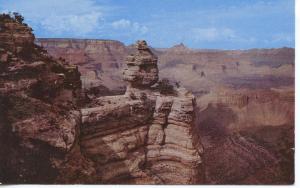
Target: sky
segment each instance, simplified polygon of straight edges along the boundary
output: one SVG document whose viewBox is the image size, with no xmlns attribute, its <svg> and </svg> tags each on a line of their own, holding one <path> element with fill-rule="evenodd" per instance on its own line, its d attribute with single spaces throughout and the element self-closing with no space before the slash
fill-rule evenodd
<svg viewBox="0 0 300 188">
<path fill-rule="evenodd" d="M 133 43 L 137 40 L 144 39 L 152 46 L 161 48 L 170 47 L 183 42 L 187 47 L 194 48 L 217 49 L 238 49 L 261 48 L 295 47 L 295 23 L 294 8 L 295 4 L 294 0 L 175 0 L 0 0 L 0 12 L 11 12 L 15 11 L 21 13 L 25 18 L 25 22 L 29 24 L 33 29 L 36 37 L 47 38 L 74 38 L 107 39 L 118 40 L 128 45 Z"/>
</svg>

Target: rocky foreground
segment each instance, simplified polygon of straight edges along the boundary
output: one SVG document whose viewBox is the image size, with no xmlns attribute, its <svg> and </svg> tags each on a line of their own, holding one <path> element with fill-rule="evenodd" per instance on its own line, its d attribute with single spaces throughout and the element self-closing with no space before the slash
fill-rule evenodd
<svg viewBox="0 0 300 188">
<path fill-rule="evenodd" d="M 78 145 L 80 122 L 81 115 L 78 109 L 81 102 L 81 87 L 80 74 L 76 66 L 71 66 L 64 62 L 55 61 L 52 57 L 47 54 L 45 50 L 34 44 L 35 38 L 29 27 L 16 17 L 3 14 L 0 17 L 0 91 L 0 142 L 1 146 L 0 163 L 0 181 L 3 183 L 52 183 L 59 175 L 59 169 L 65 160 L 65 156 L 69 154 Z"/>
<path fill-rule="evenodd" d="M 157 82 L 158 78 L 157 57 L 152 53 L 145 41 L 138 41 L 133 54 L 127 57 L 124 79 L 128 84 L 125 95 L 91 98 L 82 92 L 80 74 L 76 66 L 69 65 L 63 59 L 55 60 L 40 47 L 34 44 L 34 36 L 29 28 L 18 15 L 13 16 L 2 14 L 0 18 L 0 125 L 0 182 L 5 184 L 20 183 L 91 183 L 170 184 L 196 184 L 203 183 L 203 175 L 201 155 L 203 151 L 199 136 L 194 134 L 195 106 L 195 99 L 193 95 L 182 87 L 168 87 L 167 93 Z"/>
</svg>

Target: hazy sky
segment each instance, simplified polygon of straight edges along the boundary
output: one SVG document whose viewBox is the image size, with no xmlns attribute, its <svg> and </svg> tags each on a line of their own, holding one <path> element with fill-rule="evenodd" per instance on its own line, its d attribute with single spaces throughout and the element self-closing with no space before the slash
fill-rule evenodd
<svg viewBox="0 0 300 188">
<path fill-rule="evenodd" d="M 25 17 L 25 21 L 34 29 L 34 33 L 38 37 L 65 38 L 80 38 L 113 39 L 122 41 L 126 44 L 130 44 L 139 39 L 146 39 L 150 45 L 156 47 L 169 47 L 182 42 L 192 48 L 209 48 L 232 49 L 287 47 L 294 47 L 294 0 L 0 0 L 0 12 L 16 11 L 19 12 Z"/>
</svg>

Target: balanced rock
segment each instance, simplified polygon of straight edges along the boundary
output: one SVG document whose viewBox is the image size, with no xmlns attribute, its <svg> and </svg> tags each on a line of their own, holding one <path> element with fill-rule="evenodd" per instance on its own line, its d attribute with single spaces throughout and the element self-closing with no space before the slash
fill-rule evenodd
<svg viewBox="0 0 300 188">
<path fill-rule="evenodd" d="M 147 45 L 146 41 L 137 41 L 136 46 L 135 44 L 136 50 L 135 54 L 129 55 L 126 59 L 127 69 L 126 67 L 123 73 L 124 75 L 124 80 L 129 82 L 133 87 L 146 87 L 150 86 L 154 84 L 158 81 L 157 57 L 153 54 Z"/>
</svg>

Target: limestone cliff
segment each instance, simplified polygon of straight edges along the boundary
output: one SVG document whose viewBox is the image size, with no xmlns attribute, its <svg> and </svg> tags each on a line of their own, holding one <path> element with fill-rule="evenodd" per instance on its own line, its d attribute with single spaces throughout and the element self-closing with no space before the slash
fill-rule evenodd
<svg viewBox="0 0 300 188">
<path fill-rule="evenodd" d="M 81 143 L 82 151 L 95 163 L 97 174 L 103 183 L 118 183 L 167 184 L 192 184 L 199 183 L 201 175 L 200 167 L 201 161 L 200 153 L 202 152 L 201 144 L 194 139 L 192 133 L 194 117 L 194 109 L 195 101 L 194 96 L 183 88 L 176 89 L 175 94 L 167 96 L 160 93 L 156 90 L 154 85 L 158 80 L 157 57 L 152 54 L 145 41 L 138 41 L 136 45 L 136 50 L 135 54 L 129 55 L 127 59 L 127 67 L 124 71 L 124 78 L 128 83 L 127 89 L 125 95 L 105 97 L 98 98 L 90 108 L 81 109 L 82 117 L 82 132 Z"/>
</svg>

